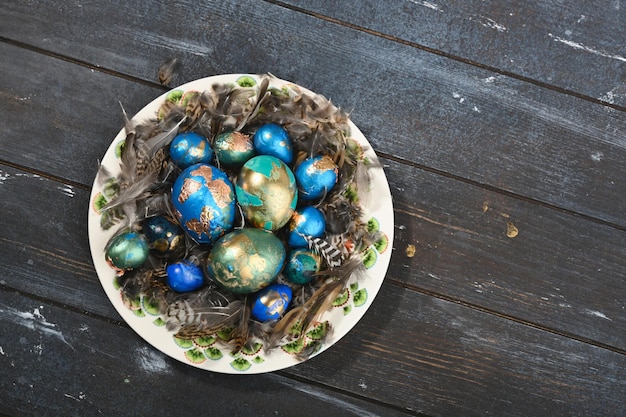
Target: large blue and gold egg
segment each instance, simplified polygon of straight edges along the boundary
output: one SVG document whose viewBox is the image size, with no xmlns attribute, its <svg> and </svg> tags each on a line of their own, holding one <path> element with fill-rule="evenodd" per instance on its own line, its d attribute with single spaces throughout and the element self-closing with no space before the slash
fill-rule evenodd
<svg viewBox="0 0 626 417">
<path fill-rule="evenodd" d="M 276 157 L 265 155 L 259 155 L 247 161 L 241 169 L 237 179 L 235 189 L 237 200 L 243 211 L 245 218 L 252 226 L 272 231 L 278 230 L 288 222 L 292 215 L 297 203 L 298 195 L 295 178 L 290 168 L 282 161 Z"/>
<path fill-rule="evenodd" d="M 242 165 L 256 154 L 254 147 L 253 142 L 251 137 L 240 132 L 234 132 L 230 131 L 219 134 L 214 141 L 213 146 L 216 158 L 223 166 L 234 167 Z"/>
<path fill-rule="evenodd" d="M 205 269 L 208 276 L 223 288 L 237 294 L 246 294 L 255 292 L 267 286 L 274 280 L 281 270 L 286 257 L 286 252 L 281 240 L 271 232 L 254 228 L 245 228 L 232 231 L 221 238 L 214 244 L 205 262 Z"/>
<path fill-rule="evenodd" d="M 196 164 L 185 169 L 175 181 L 172 190 L 172 203 L 179 221 L 183 228 L 193 240 L 200 244 L 213 243 L 221 236 L 232 229 L 235 217 L 235 211 L 236 205 L 234 188 L 226 174 L 214 166 L 206 164 Z"/>
<path fill-rule="evenodd" d="M 321 260 L 320 256 L 311 250 L 301 248 L 292 250 L 290 253 L 284 268 L 283 274 L 288 281 L 294 284 L 303 285 L 313 280 L 321 267 Z"/>
<path fill-rule="evenodd" d="M 105 260 L 114 268 L 120 270 L 127 270 L 136 268 L 142 266 L 145 262 L 149 254 L 149 247 L 148 242 L 145 236 L 141 234 L 133 232 L 124 232 L 112 238 L 107 244 L 105 248 Z"/>
<path fill-rule="evenodd" d="M 174 258 L 182 254 L 185 249 L 185 240 L 184 231 L 175 223 L 163 216 L 154 216 L 144 220 L 142 227 L 142 231 L 148 240 L 149 246 L 155 256 L 170 258 Z"/>
<path fill-rule="evenodd" d="M 293 248 L 309 246 L 303 236 L 314 237 L 321 237 L 325 232 L 325 227 L 326 227 L 324 214 L 317 208 L 313 206 L 304 206 L 295 210 L 289 222 L 288 245 Z"/>
<path fill-rule="evenodd" d="M 306 200 L 315 200 L 323 197 L 332 190 L 336 183 L 338 178 L 338 168 L 334 161 L 327 155 L 322 155 L 306 159 L 296 167 L 294 174 L 296 178 L 301 199 Z"/>
<path fill-rule="evenodd" d="M 257 293 L 254 298 L 251 311 L 252 316 L 259 321 L 264 322 L 270 320 L 276 320 L 283 316 L 287 310 L 292 299 L 292 290 L 288 285 L 275 283 L 268 286 Z"/>
<path fill-rule="evenodd" d="M 253 144 L 258 154 L 274 156 L 278 158 L 287 164 L 291 164 L 293 160 L 293 147 L 292 142 L 286 130 L 278 124 L 270 123 L 258 128 L 253 137 Z"/>
<path fill-rule="evenodd" d="M 168 286 L 177 292 L 181 293 L 194 291 L 200 289 L 204 284 L 204 276 L 201 268 L 189 260 L 183 259 L 170 264 L 166 266 L 167 282 Z"/>
<path fill-rule="evenodd" d="M 170 146 L 170 157 L 175 164 L 182 169 L 186 168 L 197 163 L 210 163 L 213 156 L 213 151 L 207 139 L 203 136 L 194 132 L 185 132 L 179 134 L 172 139 Z"/>
</svg>

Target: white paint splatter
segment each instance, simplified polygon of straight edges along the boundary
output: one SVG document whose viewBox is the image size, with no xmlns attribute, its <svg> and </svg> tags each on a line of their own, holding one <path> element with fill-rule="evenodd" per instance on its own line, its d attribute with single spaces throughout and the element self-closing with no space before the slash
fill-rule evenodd
<svg viewBox="0 0 626 417">
<path fill-rule="evenodd" d="M 598 311 L 586 309 L 584 311 L 585 314 L 601 318 L 607 320 L 612 321 L 612 319 L 608 317 L 603 313 Z"/>
<path fill-rule="evenodd" d="M 475 17 L 470 17 L 470 20 L 475 20 L 480 24 L 485 27 L 496 30 L 501 33 L 506 32 L 509 30 L 503 25 L 490 18 L 483 16 L 479 16 L 478 19 L 473 18 Z"/>
<path fill-rule="evenodd" d="M 586 16 L 585 15 L 581 15 L 579 19 L 578 18 L 577 23 L 579 23 L 579 24 L 585 21 L 586 20 Z"/>
<path fill-rule="evenodd" d="M 72 399 L 79 402 L 85 399 L 87 395 L 82 392 L 79 392 L 79 393 L 78 397 L 68 394 L 64 394 L 65 397 L 68 398 Z"/>
<path fill-rule="evenodd" d="M 434 3 L 428 1 L 408 0 L 410 2 L 439 12 L 443 12 L 443 11 L 440 6 Z"/>
<path fill-rule="evenodd" d="M 306 395 L 317 399 L 341 409 L 343 411 L 342 415 L 353 415 L 361 417 L 379 417 L 379 414 L 370 411 L 364 408 L 346 401 L 335 395 L 330 395 L 323 391 L 313 386 L 304 384 L 299 382 L 282 377 L 276 374 L 267 374 L 269 379 L 283 385 L 287 385 L 291 388 L 301 392 Z"/>
<path fill-rule="evenodd" d="M 157 374 L 169 373 L 171 372 L 170 367 L 163 356 L 157 351 L 149 347 L 144 347 L 137 349 L 136 354 L 137 362 L 140 368 L 149 373 L 159 373 Z"/>
<path fill-rule="evenodd" d="M 477 106 L 474 106 L 473 109 L 473 111 L 478 112 L 476 113 L 480 113 L 481 112 Z"/>
<path fill-rule="evenodd" d="M 1 345 L 0 348 L 0 355 L 4 356 L 5 354 L 4 350 L 3 349 Z"/>
<path fill-rule="evenodd" d="M 361 379 L 358 384 L 360 388 L 365 389 L 363 390 L 367 389 L 367 386 L 364 380 L 362 379 Z"/>
<path fill-rule="evenodd" d="M 5 314 L 0 314 L 0 318 L 11 318 L 14 323 L 39 332 L 47 336 L 50 336 L 58 339 L 73 349 L 73 347 L 67 340 L 56 324 L 48 322 L 41 312 L 40 310 L 43 306 L 38 307 L 40 308 L 35 308 L 33 312 L 22 312 L 12 308 L 2 309 L 0 307 L 0 313 L 7 313 Z"/>
<path fill-rule="evenodd" d="M 608 58 L 615 59 L 619 61 L 626 62 L 626 57 L 621 56 L 616 54 L 612 54 L 605 51 L 595 49 L 578 42 L 571 41 L 549 33 L 548 36 L 556 41 L 564 44 L 578 50 L 582 50 L 596 55 Z"/>
<path fill-rule="evenodd" d="M 603 153 L 599 151 L 596 151 L 591 154 L 591 159 L 594 161 L 599 162 L 603 159 L 604 155 Z"/>
<path fill-rule="evenodd" d="M 488 77 L 484 79 L 483 78 L 483 82 L 488 83 L 494 83 L 496 78 L 493 76 L 489 76 L 491 77 Z"/>
<path fill-rule="evenodd" d="M 61 190 L 65 195 L 71 197 L 72 199 L 75 195 L 75 192 L 73 187 L 70 185 L 65 185 L 63 186 L 58 186 L 57 189 Z"/>
</svg>

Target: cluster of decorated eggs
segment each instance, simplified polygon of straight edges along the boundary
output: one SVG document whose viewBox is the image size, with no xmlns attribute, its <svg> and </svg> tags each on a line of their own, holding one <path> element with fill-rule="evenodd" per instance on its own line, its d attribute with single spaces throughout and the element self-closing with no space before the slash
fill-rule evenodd
<svg viewBox="0 0 626 417">
<path fill-rule="evenodd" d="M 171 202 L 177 218 L 172 220 L 162 216 L 150 217 L 143 222 L 142 233 L 128 232 L 111 239 L 105 250 L 108 262 L 116 269 L 123 270 L 137 268 L 145 262 L 150 252 L 167 260 L 167 284 L 176 292 L 196 291 L 204 286 L 207 278 L 226 290 L 236 294 L 253 294 L 252 315 L 259 321 L 278 319 L 287 310 L 292 298 L 290 285 L 274 283 L 280 272 L 290 284 L 303 285 L 311 281 L 322 266 L 320 256 L 308 248 L 306 237 L 323 237 L 326 228 L 324 214 L 313 205 L 325 197 L 337 183 L 338 167 L 328 155 L 317 155 L 303 160 L 295 165 L 293 144 L 286 130 L 278 124 L 264 124 L 249 136 L 240 132 L 225 132 L 216 136 L 212 142 L 195 132 L 180 133 L 172 141 L 168 149 L 171 159 L 182 170 L 172 185 Z M 185 234 L 199 245 L 207 245 L 208 255 L 202 266 L 181 258 L 185 252 Z M 238 205 L 246 223 L 244 228 L 235 228 Z"/>
</svg>

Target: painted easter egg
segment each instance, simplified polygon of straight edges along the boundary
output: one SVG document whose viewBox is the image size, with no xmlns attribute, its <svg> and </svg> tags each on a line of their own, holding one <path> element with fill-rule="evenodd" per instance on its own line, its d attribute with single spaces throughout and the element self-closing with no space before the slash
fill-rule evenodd
<svg viewBox="0 0 626 417">
<path fill-rule="evenodd" d="M 248 135 L 238 132 L 225 132 L 218 135 L 215 139 L 213 145 L 215 155 L 220 164 L 230 167 L 242 165 L 256 154 L 253 143 L 252 138 Z"/>
<path fill-rule="evenodd" d="M 297 189 L 294 176 L 290 168 L 278 158 L 266 155 L 259 155 L 247 161 L 241 169 L 237 179 L 235 189 L 237 200 L 243 211 L 245 218 L 252 226 L 272 231 L 278 230 L 288 222 L 292 215 L 297 203 Z"/>
<path fill-rule="evenodd" d="M 337 182 L 338 174 L 338 167 L 329 156 L 325 155 L 306 159 L 296 167 L 294 174 L 296 178 L 301 199 L 306 200 L 312 200 L 324 197 L 328 193 L 330 192 Z"/>
<path fill-rule="evenodd" d="M 325 218 L 323 213 L 317 208 L 313 206 L 304 206 L 295 210 L 289 222 L 288 245 L 293 248 L 302 247 L 308 247 L 307 242 L 303 236 L 320 237 L 325 233 Z"/>
<path fill-rule="evenodd" d="M 200 289 L 204 284 L 204 276 L 201 268 L 188 260 L 182 260 L 169 264 L 166 268 L 168 286 L 177 292 L 181 293 L 193 291 Z"/>
<path fill-rule="evenodd" d="M 285 313 L 288 308 L 292 298 L 292 291 L 290 287 L 284 284 L 272 284 L 257 293 L 254 298 L 251 311 L 252 316 L 259 321 L 264 322 L 270 320 L 277 320 Z"/>
<path fill-rule="evenodd" d="M 319 255 L 314 252 L 307 249 L 300 248 L 291 251 L 285 265 L 283 274 L 288 281 L 294 284 L 303 285 L 313 280 L 316 274 L 320 271 L 321 263 L 321 259 Z"/>
<path fill-rule="evenodd" d="M 266 124 L 258 128 L 253 137 L 254 146 L 258 154 L 274 156 L 281 160 L 287 164 L 291 164 L 293 160 L 293 149 L 292 142 L 286 130 L 278 124 L 270 123 L 271 124 Z"/>
<path fill-rule="evenodd" d="M 251 228 L 242 228 L 229 233 L 218 240 L 214 245 L 206 259 L 205 268 L 207 275 L 222 287 L 234 293 L 241 294 L 253 293 L 269 285 L 276 277 L 282 268 L 286 257 L 286 251 L 280 239 L 270 232 L 261 229 Z"/>
<path fill-rule="evenodd" d="M 133 232 L 126 232 L 113 237 L 107 244 L 105 248 L 105 257 L 108 263 L 114 268 L 120 270 L 127 270 L 137 268 L 144 264 L 149 254 L 149 246 L 146 237 L 141 234 Z"/>
<path fill-rule="evenodd" d="M 194 132 L 184 132 L 186 133 L 181 133 L 174 137 L 170 144 L 170 157 L 175 164 L 182 169 L 186 168 L 197 163 L 210 163 L 213 156 L 213 151 L 207 139 L 203 136 Z"/>
<path fill-rule="evenodd" d="M 172 188 L 172 203 L 179 221 L 183 228 L 192 239 L 201 244 L 214 242 L 221 236 L 232 229 L 235 217 L 235 195 L 233 186 L 225 173 L 217 168 L 207 164 L 195 164 L 185 169 L 176 179 Z"/>
<path fill-rule="evenodd" d="M 161 257 L 173 258 L 177 257 L 183 253 L 185 249 L 185 240 L 184 231 L 175 223 L 162 216 L 155 216 L 147 219 L 143 222 L 142 231 L 148 241 L 150 248 L 155 255 Z"/>
</svg>

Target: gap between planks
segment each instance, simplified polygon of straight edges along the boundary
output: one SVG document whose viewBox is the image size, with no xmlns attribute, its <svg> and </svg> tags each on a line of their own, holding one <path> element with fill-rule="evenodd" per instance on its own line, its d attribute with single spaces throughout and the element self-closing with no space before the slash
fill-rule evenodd
<svg viewBox="0 0 626 417">
<path fill-rule="evenodd" d="M 620 111 L 626 112 L 626 106 L 619 105 L 579 93 L 575 91 L 550 84 L 495 67 L 487 65 L 452 54 L 448 53 L 411 41 L 387 34 L 345 21 L 282 2 L 278 0 L 262 0 L 267 3 L 300 13 L 354 30 L 358 31 L 411 47 L 456 61 L 498 74 L 560 93 L 571 96 Z"/>
</svg>

